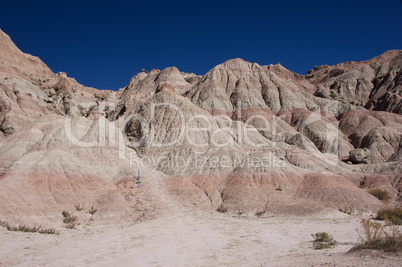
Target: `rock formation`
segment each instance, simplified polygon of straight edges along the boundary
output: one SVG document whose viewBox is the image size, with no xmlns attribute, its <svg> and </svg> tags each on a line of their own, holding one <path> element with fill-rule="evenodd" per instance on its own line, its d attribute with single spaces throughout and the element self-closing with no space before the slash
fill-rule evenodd
<svg viewBox="0 0 402 267">
<path fill-rule="evenodd" d="M 230 60 L 213 68 L 203 76 L 181 72 L 175 67 L 136 74 L 126 87 L 117 92 L 84 87 L 64 73 L 55 74 L 38 58 L 22 53 L 5 33 L 0 32 L 0 218 L 13 222 L 28 222 L 40 217 L 51 223 L 60 219 L 56 216 L 63 210 L 80 203 L 99 206 L 99 216 L 115 219 L 134 218 L 142 220 L 153 216 L 161 202 L 146 177 L 153 172 L 166 178 L 166 186 L 186 204 L 213 209 L 223 204 L 232 212 L 255 214 L 258 210 L 276 213 L 300 213 L 347 209 L 357 212 L 375 211 L 382 203 L 358 185 L 364 180 L 369 187 L 386 186 L 397 204 L 401 202 L 401 158 L 402 128 L 401 89 L 402 51 L 389 51 L 380 56 L 364 62 L 348 62 L 330 66 L 316 67 L 305 76 L 293 73 L 279 64 L 264 66 L 238 59 Z M 146 181 L 137 191 L 133 191 L 138 167 Z M 344 162 L 349 157 L 355 163 L 368 163 L 351 165 Z"/>
</svg>

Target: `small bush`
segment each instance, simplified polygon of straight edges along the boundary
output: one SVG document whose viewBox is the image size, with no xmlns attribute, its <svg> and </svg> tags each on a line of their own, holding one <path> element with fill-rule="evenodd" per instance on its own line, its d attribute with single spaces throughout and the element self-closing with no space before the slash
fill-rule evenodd
<svg viewBox="0 0 402 267">
<path fill-rule="evenodd" d="M 380 189 L 381 188 L 375 188 L 370 190 L 369 189 L 369 193 L 374 196 L 380 200 L 384 201 L 388 201 L 390 198 L 389 193 L 388 195 L 388 191 Z"/>
<path fill-rule="evenodd" d="M 314 247 L 316 249 L 322 249 L 329 248 L 333 247 L 337 245 L 337 242 L 325 232 L 319 232 L 311 235 L 314 239 L 314 243 L 313 241 Z"/>
<path fill-rule="evenodd" d="M 349 215 L 353 214 L 352 213 L 352 209 L 350 208 L 342 208 L 338 210 L 341 212 Z"/>
<path fill-rule="evenodd" d="M 62 212 L 63 218 L 63 223 L 68 224 L 65 227 L 69 229 L 74 229 L 76 226 L 76 221 L 78 220 L 77 216 L 73 216 L 69 213 L 65 211 Z"/>
<path fill-rule="evenodd" d="M 221 213 L 225 213 L 229 210 L 223 205 L 223 202 L 217 209 L 216 211 Z"/>
<path fill-rule="evenodd" d="M 31 232 L 31 233 L 38 232 L 40 228 L 41 227 L 29 227 L 25 225 L 19 225 L 18 227 L 14 226 L 7 225 L 7 227 L 6 225 L 7 230 L 12 231 Z"/>
<path fill-rule="evenodd" d="M 402 225 L 402 208 L 395 208 L 385 207 L 378 211 L 376 219 L 380 220 L 384 220 L 388 222 L 389 224 Z"/>
<path fill-rule="evenodd" d="M 260 216 L 266 213 L 266 211 L 264 210 L 262 211 L 258 211 L 254 214 L 257 216 Z"/>
<path fill-rule="evenodd" d="M 351 251 L 359 250 L 361 249 L 382 250 L 386 252 L 398 252 L 402 251 L 402 236 L 399 229 L 395 226 L 391 227 L 391 231 L 385 231 L 385 226 L 383 226 L 379 223 L 374 223 L 369 220 L 363 220 L 361 221 L 361 225 L 363 229 L 363 238 L 361 233 L 356 229 L 361 239 L 361 243 L 352 248 Z"/>
<path fill-rule="evenodd" d="M 67 223 L 73 223 L 78 220 L 77 216 L 69 216 L 71 217 L 66 217 L 63 219 L 63 223 L 69 224 Z"/>
<path fill-rule="evenodd" d="M 97 210 L 93 205 L 90 210 L 88 212 L 92 215 L 96 213 L 97 211 Z"/>
<path fill-rule="evenodd" d="M 39 230 L 38 232 L 42 234 L 55 234 L 56 232 L 54 228 L 49 228 L 47 229 Z"/>
<path fill-rule="evenodd" d="M 18 227 L 14 226 L 11 226 L 7 224 L 4 226 L 10 231 L 17 231 L 33 233 L 48 234 L 55 234 L 56 232 L 54 228 L 45 229 L 41 229 L 41 227 L 29 227 L 25 225 L 19 225 Z"/>
<path fill-rule="evenodd" d="M 65 227 L 68 229 L 75 229 L 76 225 L 76 223 L 74 222 L 69 222 Z"/>
</svg>

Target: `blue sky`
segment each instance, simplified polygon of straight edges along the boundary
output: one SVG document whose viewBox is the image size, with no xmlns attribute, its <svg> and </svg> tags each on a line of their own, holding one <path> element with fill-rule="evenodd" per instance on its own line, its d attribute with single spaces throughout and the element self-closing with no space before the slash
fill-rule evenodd
<svg viewBox="0 0 402 267">
<path fill-rule="evenodd" d="M 317 1 L 207 1 L 101 1 L 18 1 L 2 0 L 0 4 L 0 28 L 9 35 L 22 51 L 38 56 L 55 72 L 63 71 L 84 85 L 102 89 L 117 89 L 126 85 L 132 76 L 143 69 L 150 70 L 154 68 L 161 69 L 171 66 L 176 66 L 182 71 L 202 75 L 215 66 L 229 59 L 239 57 L 251 62 L 256 62 L 262 65 L 281 63 L 285 67 L 297 73 L 304 74 L 313 67 L 324 64 L 331 65 L 345 61 L 369 59 L 391 49 L 402 49 L 402 0 L 366 1 L 355 0 Z"/>
</svg>

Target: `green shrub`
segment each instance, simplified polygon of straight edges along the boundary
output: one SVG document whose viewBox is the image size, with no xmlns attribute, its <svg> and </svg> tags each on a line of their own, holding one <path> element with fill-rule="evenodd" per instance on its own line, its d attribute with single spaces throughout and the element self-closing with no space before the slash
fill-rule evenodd
<svg viewBox="0 0 402 267">
<path fill-rule="evenodd" d="M 217 209 L 216 211 L 221 213 L 225 213 L 229 210 L 222 204 L 224 203 L 220 204 L 220 205 Z"/>
<path fill-rule="evenodd" d="M 380 220 L 384 220 L 391 224 L 402 225 L 402 208 L 394 207 L 396 208 L 385 207 L 378 211 L 376 219 Z"/>
<path fill-rule="evenodd" d="M 388 191 L 380 189 L 381 188 L 373 188 L 375 189 L 371 189 L 370 188 L 369 193 L 374 196 L 380 200 L 384 201 L 388 201 L 390 198 L 389 193 L 388 195 Z"/>
<path fill-rule="evenodd" d="M 337 245 L 337 242 L 325 232 L 319 232 L 311 235 L 314 239 L 314 243 L 313 241 L 314 247 L 316 249 L 323 249 L 333 247 Z"/>
</svg>

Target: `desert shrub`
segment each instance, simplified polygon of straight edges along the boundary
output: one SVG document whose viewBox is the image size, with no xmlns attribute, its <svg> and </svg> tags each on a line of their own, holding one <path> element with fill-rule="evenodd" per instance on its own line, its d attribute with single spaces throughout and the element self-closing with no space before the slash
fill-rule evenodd
<svg viewBox="0 0 402 267">
<path fill-rule="evenodd" d="M 69 229 L 74 229 L 76 226 L 76 221 L 78 220 L 77 216 L 73 216 L 69 213 L 65 211 L 62 212 L 63 218 L 63 223 L 68 224 L 65 227 Z"/>
<path fill-rule="evenodd" d="M 12 231 L 30 232 L 32 233 L 37 232 L 39 231 L 40 227 L 29 227 L 25 225 L 13 226 L 8 225 L 6 226 L 7 230 Z"/>
<path fill-rule="evenodd" d="M 389 231 L 385 231 L 385 227 L 379 223 L 375 223 L 364 219 L 360 222 L 363 229 L 363 233 L 362 234 L 357 230 L 361 240 L 362 241 L 350 250 L 353 251 L 362 249 L 381 250 L 387 252 L 398 252 L 402 251 L 402 236 L 400 230 L 395 226 L 391 227 Z"/>
<path fill-rule="evenodd" d="M 363 229 L 363 236 L 358 232 L 359 235 L 361 240 L 365 240 L 368 242 L 373 242 L 380 239 L 383 234 L 384 228 L 384 226 L 379 223 L 372 222 L 368 219 L 362 219 L 361 223 L 360 223 Z"/>
<path fill-rule="evenodd" d="M 350 208 L 344 207 L 346 208 L 343 208 L 339 209 L 340 212 L 350 215 L 352 214 L 352 209 Z"/>
<path fill-rule="evenodd" d="M 87 212 L 90 213 L 92 215 L 96 213 L 97 211 L 97 210 L 93 205 L 90 210 Z"/>
<path fill-rule="evenodd" d="M 13 226 L 6 224 L 5 227 L 10 231 L 17 231 L 33 233 L 48 234 L 55 234 L 56 232 L 54 228 L 43 229 L 42 230 L 40 226 L 38 227 L 30 227 L 25 225 Z"/>
<path fill-rule="evenodd" d="M 369 193 L 374 196 L 380 200 L 384 201 L 388 201 L 390 198 L 389 193 L 388 195 L 388 191 L 380 189 L 381 188 L 375 188 L 370 190 L 369 189 Z"/>
<path fill-rule="evenodd" d="M 73 223 L 78 220 L 77 216 L 68 216 L 70 217 L 66 217 L 63 219 L 63 223 L 70 224 L 68 223 Z"/>
<path fill-rule="evenodd" d="M 220 205 L 217 209 L 216 211 L 221 213 L 225 213 L 229 210 L 222 204 L 224 203 L 220 204 Z"/>
<path fill-rule="evenodd" d="M 264 210 L 262 211 L 256 211 L 255 215 L 258 216 L 260 216 L 266 213 L 266 211 Z"/>
<path fill-rule="evenodd" d="M 69 222 L 65 227 L 68 229 L 75 229 L 76 225 L 76 223 L 74 222 Z"/>
<path fill-rule="evenodd" d="M 56 232 L 54 228 L 50 228 L 46 229 L 42 229 L 38 231 L 39 233 L 44 234 L 55 234 Z"/>
<path fill-rule="evenodd" d="M 402 208 L 394 207 L 396 208 L 385 207 L 378 211 L 376 219 L 380 220 L 384 220 L 391 224 L 402 225 Z"/>
<path fill-rule="evenodd" d="M 83 207 L 79 204 L 75 205 L 74 206 L 77 211 L 82 211 Z"/>
<path fill-rule="evenodd" d="M 315 249 L 323 249 L 333 247 L 337 245 L 337 242 L 325 232 L 317 232 L 319 233 L 312 234 L 312 236 L 314 239 L 313 243 Z"/>
</svg>

